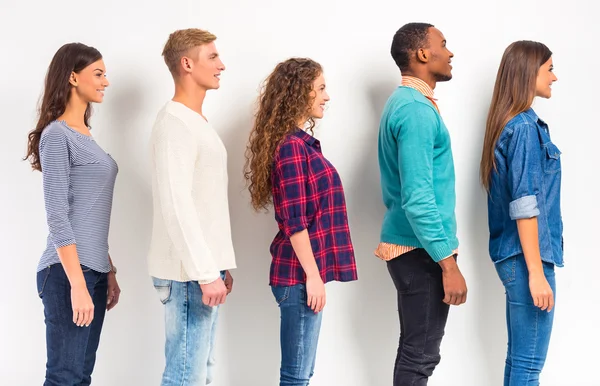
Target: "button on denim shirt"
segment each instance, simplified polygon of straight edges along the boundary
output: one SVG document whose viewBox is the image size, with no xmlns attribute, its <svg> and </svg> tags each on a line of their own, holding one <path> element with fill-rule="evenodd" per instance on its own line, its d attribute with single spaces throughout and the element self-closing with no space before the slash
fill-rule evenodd
<svg viewBox="0 0 600 386">
<path fill-rule="evenodd" d="M 542 261 L 563 266 L 563 242 L 562 238 L 563 228 L 560 205 L 561 173 L 560 151 L 551 140 L 547 124 L 540 119 L 532 108 L 521 113 L 508 122 L 496 144 L 495 155 L 497 170 L 492 170 L 490 189 L 488 197 L 488 217 L 490 233 L 489 251 L 492 259 L 496 263 L 523 252 L 518 233 L 516 220 L 537 217 L 538 222 L 539 244 Z"/>
</svg>

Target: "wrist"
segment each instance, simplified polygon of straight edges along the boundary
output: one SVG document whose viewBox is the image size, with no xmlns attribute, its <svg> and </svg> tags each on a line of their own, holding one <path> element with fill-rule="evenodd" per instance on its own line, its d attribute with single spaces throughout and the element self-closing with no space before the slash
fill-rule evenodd
<svg viewBox="0 0 600 386">
<path fill-rule="evenodd" d="M 444 259 L 439 261 L 438 263 L 444 273 L 449 273 L 454 271 L 458 271 L 458 266 L 454 257 L 456 255 L 451 255 Z"/>
<path fill-rule="evenodd" d="M 85 280 L 77 280 L 70 283 L 70 285 L 72 290 L 82 290 L 87 288 L 87 286 Z"/>
<path fill-rule="evenodd" d="M 310 280 L 321 279 L 320 273 L 318 271 L 316 272 L 307 273 L 306 276 L 307 280 Z"/>
</svg>

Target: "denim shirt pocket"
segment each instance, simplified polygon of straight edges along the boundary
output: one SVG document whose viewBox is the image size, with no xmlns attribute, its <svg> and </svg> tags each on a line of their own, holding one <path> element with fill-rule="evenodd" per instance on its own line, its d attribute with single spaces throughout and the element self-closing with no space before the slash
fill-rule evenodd
<svg viewBox="0 0 600 386">
<path fill-rule="evenodd" d="M 544 171 L 546 174 L 550 174 L 560 172 L 561 168 L 560 156 L 562 154 L 558 147 L 551 142 L 549 142 L 543 145 L 545 157 L 543 164 Z"/>
</svg>

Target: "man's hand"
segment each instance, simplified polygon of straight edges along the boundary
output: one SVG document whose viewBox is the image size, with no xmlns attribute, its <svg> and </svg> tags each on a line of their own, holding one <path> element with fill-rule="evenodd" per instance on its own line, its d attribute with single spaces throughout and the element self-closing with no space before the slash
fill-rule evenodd
<svg viewBox="0 0 600 386">
<path fill-rule="evenodd" d="M 459 269 L 454 257 L 449 257 L 439 262 L 442 269 L 442 277 L 445 297 L 444 297 L 443 302 L 450 305 L 459 305 L 466 302 L 467 294 L 467 288 L 465 280 Z"/>
<path fill-rule="evenodd" d="M 211 307 L 219 305 L 225 303 L 226 298 L 227 294 L 227 289 L 223 281 L 219 275 L 218 279 L 211 283 L 207 284 L 200 284 L 202 292 L 202 302 L 206 305 Z"/>
<path fill-rule="evenodd" d="M 232 276 L 229 271 L 226 271 L 225 276 L 226 274 L 224 283 L 227 289 L 227 294 L 228 296 L 231 292 L 233 287 L 233 283 L 234 281 Z"/>
<path fill-rule="evenodd" d="M 116 278 L 116 274 L 112 271 L 108 273 L 108 283 L 107 300 L 107 304 L 106 308 L 108 311 L 115 307 L 119 301 L 121 291 Z"/>
</svg>

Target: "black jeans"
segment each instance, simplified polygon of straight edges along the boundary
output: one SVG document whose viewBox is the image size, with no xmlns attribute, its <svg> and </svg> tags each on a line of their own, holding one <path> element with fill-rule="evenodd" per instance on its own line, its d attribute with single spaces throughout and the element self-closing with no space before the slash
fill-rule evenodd
<svg viewBox="0 0 600 386">
<path fill-rule="evenodd" d="M 416 249 L 387 262 L 388 269 L 398 293 L 398 307 L 400 323 L 400 333 L 399 346 L 394 371 L 394 386 L 421 386 L 426 385 L 436 366 L 440 361 L 440 347 L 443 336 L 449 309 L 449 305 L 443 303 L 444 293 L 442 279 L 442 270 L 438 263 L 434 262 L 424 249 Z"/>
</svg>

